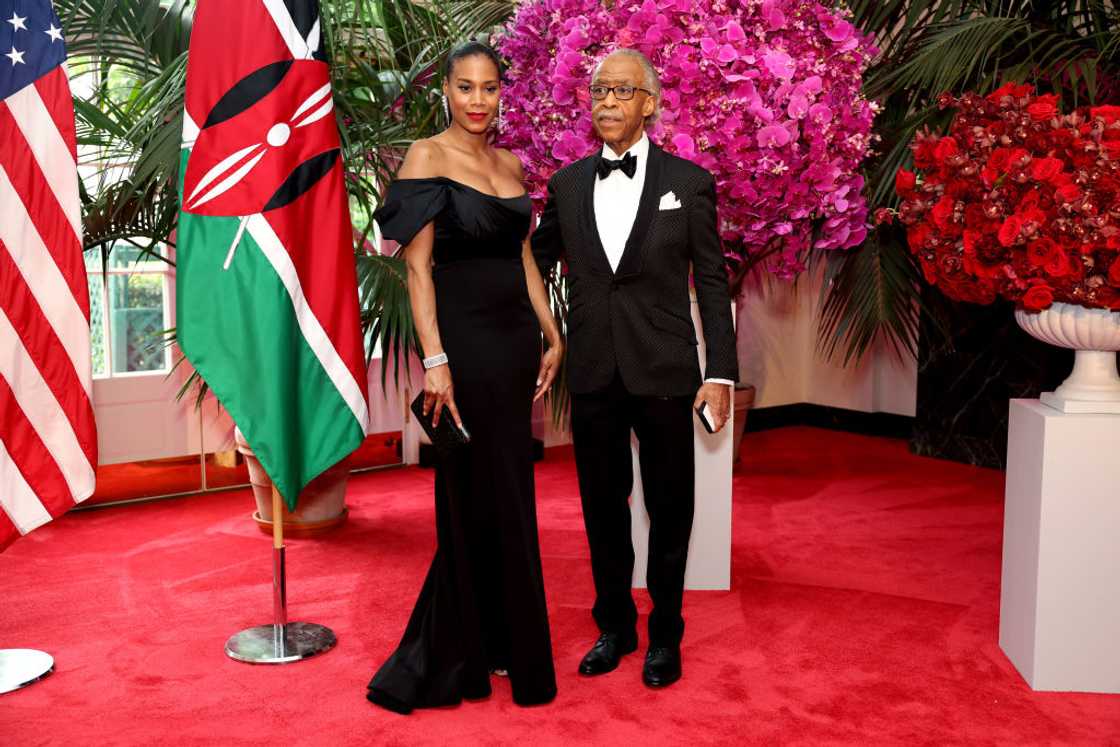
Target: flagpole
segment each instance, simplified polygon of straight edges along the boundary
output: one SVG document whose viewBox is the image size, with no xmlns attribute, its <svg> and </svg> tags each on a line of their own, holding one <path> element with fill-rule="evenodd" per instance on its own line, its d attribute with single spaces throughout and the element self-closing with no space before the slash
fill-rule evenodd
<svg viewBox="0 0 1120 747">
<path fill-rule="evenodd" d="M 274 484 L 271 490 L 273 526 L 273 603 L 274 619 L 273 626 L 275 645 L 282 649 L 284 645 L 284 634 L 287 624 L 285 549 L 283 535 L 283 504 L 281 496 Z"/>
<path fill-rule="evenodd" d="M 298 622 L 288 623 L 287 616 L 285 550 L 283 531 L 284 505 L 280 493 L 273 483 L 272 491 L 273 553 L 273 623 L 245 629 L 229 638 L 225 647 L 226 654 L 236 660 L 249 663 L 264 664 L 281 664 L 305 659 L 333 648 L 337 641 L 335 634 L 327 627 L 313 623 Z"/>
<path fill-rule="evenodd" d="M 0 694 L 15 691 L 40 680 L 50 674 L 54 668 L 54 658 L 42 651 L 30 649 L 0 649 Z"/>
</svg>

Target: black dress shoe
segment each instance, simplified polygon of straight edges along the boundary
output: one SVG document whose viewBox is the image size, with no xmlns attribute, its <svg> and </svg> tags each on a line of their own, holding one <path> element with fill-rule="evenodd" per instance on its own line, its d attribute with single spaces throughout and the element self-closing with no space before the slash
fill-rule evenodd
<svg viewBox="0 0 1120 747">
<path fill-rule="evenodd" d="M 623 638 L 620 634 L 608 633 L 602 633 L 590 651 L 583 658 L 579 666 L 579 673 L 588 676 L 603 674 L 616 669 L 622 656 L 634 652 L 637 648 L 637 637 Z"/>
<path fill-rule="evenodd" d="M 658 647 L 651 647 L 647 653 L 643 669 L 643 681 L 645 685 L 654 688 L 666 687 L 680 679 L 682 673 L 680 652 L 678 648 Z"/>
</svg>

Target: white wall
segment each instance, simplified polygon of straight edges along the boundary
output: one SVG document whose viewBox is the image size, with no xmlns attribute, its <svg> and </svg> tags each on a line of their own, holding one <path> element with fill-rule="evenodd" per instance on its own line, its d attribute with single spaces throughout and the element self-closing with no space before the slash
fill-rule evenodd
<svg viewBox="0 0 1120 747">
<path fill-rule="evenodd" d="M 178 370 L 170 379 L 163 374 L 141 374 L 93 380 L 93 404 L 98 433 L 98 460 L 101 465 L 198 453 L 198 416 L 194 411 L 193 396 L 176 403 L 175 394 L 184 379 Z"/>
<path fill-rule="evenodd" d="M 741 381 L 756 386 L 755 408 L 801 403 L 809 403 L 867 412 L 883 412 L 911 416 L 915 414 L 917 367 L 913 360 L 900 361 L 888 350 L 876 350 L 862 362 L 848 367 L 821 357 L 815 344 L 820 279 L 807 276 L 795 284 L 769 280 L 763 286 L 748 289 L 738 303 L 737 323 Z M 191 370 L 185 363 L 170 379 L 161 374 L 95 380 L 94 403 L 99 432 L 99 463 L 107 464 L 200 453 L 200 437 L 207 453 L 231 447 L 233 423 L 211 395 L 203 407 L 201 422 L 191 395 L 176 403 L 174 395 Z M 423 383 L 419 364 L 413 359 L 409 378 L 402 378 L 400 388 L 394 386 L 390 369 L 386 392 L 380 384 L 381 360 L 374 360 L 369 369 L 367 380 L 371 418 L 369 433 L 405 430 L 405 462 L 415 462 L 415 437 L 407 438 L 406 407 Z M 533 409 L 533 433 L 549 447 L 570 442 L 570 433 L 553 426 L 551 416 L 540 403 Z"/>
<path fill-rule="evenodd" d="M 844 367 L 841 360 L 827 360 L 817 349 L 817 322 L 819 310 L 820 276 L 806 276 L 795 283 L 770 280 L 748 289 L 738 303 L 738 333 L 741 382 L 756 386 L 755 408 L 800 403 L 809 403 L 867 412 L 882 412 L 911 416 L 915 414 L 917 373 L 916 362 L 911 359 L 900 360 L 888 348 L 875 349 L 860 362 Z"/>
<path fill-rule="evenodd" d="M 169 377 L 162 373 L 125 376 L 94 380 L 94 409 L 98 430 L 99 464 L 110 464 L 198 454 L 203 447 L 207 453 L 233 448 L 233 421 L 211 393 L 206 397 L 200 414 L 195 408 L 195 395 L 192 391 L 176 402 L 175 395 L 193 369 L 185 362 Z M 369 434 L 401 430 L 403 425 L 403 395 L 393 389 L 390 369 L 388 397 L 380 386 L 380 360 L 374 360 L 367 372 L 370 412 Z M 175 349 L 172 354 L 174 361 L 181 354 Z"/>
<path fill-rule="evenodd" d="M 411 399 L 406 399 L 410 393 L 415 397 L 413 381 L 423 381 L 414 377 L 410 379 L 402 366 L 399 388 L 395 385 L 391 360 L 388 368 L 385 388 L 381 384 L 382 359 L 373 359 L 367 371 L 367 395 L 369 406 L 370 422 L 366 433 L 381 433 L 402 430 L 404 421 L 404 415 Z"/>
</svg>

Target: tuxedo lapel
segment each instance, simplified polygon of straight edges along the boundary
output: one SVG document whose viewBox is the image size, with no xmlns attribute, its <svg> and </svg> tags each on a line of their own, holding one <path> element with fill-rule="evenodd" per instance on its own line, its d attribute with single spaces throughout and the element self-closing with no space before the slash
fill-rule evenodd
<svg viewBox="0 0 1120 747">
<path fill-rule="evenodd" d="M 595 154 L 585 159 L 583 173 L 579 179 L 583 188 L 583 200 L 584 228 L 586 232 L 585 244 L 590 255 L 590 261 L 597 271 L 604 273 L 608 275 L 613 274 L 608 258 L 599 233 L 594 204 L 594 193 L 597 177 L 596 166 L 599 150 Z"/>
<path fill-rule="evenodd" d="M 658 206 L 660 179 L 663 151 L 650 141 L 643 189 L 636 218 L 628 238 L 616 272 L 616 277 L 624 277 L 640 274 L 643 265 L 642 258 L 643 248 L 651 225 L 655 217 Z M 591 168 L 593 176 L 595 170 Z M 592 204 L 592 216 L 594 212 Z"/>
</svg>

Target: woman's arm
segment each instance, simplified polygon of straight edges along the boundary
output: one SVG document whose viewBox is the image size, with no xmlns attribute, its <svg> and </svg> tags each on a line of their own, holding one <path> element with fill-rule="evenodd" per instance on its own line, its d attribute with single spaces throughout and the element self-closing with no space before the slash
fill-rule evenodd
<svg viewBox="0 0 1120 747">
<path fill-rule="evenodd" d="M 528 291 L 531 303 L 543 333 L 547 347 L 542 357 L 534 398 L 534 402 L 539 399 L 549 390 L 557 375 L 562 361 L 563 344 L 559 329 L 551 309 L 548 297 L 532 248 L 530 234 L 524 238 L 522 256 Z M 512 152 L 502 149 L 500 153 L 514 171 L 519 182 L 524 183 L 524 171 L 519 158 Z"/>
<path fill-rule="evenodd" d="M 530 301 L 541 326 L 547 346 L 541 360 L 541 365 L 534 397 L 534 402 L 544 395 L 551 387 L 559 371 L 562 359 L 563 347 L 560 331 L 551 310 L 546 290 L 530 245 L 530 241 L 527 236 L 523 243 L 523 262 Z"/>
<path fill-rule="evenodd" d="M 436 300 L 431 268 L 434 239 L 434 223 L 428 223 L 403 250 L 407 268 L 407 284 L 413 318 L 424 357 L 432 357 L 444 352 L 437 321 Z M 458 426 L 463 427 L 454 399 L 450 366 L 455 362 L 449 362 L 425 371 L 425 399 L 423 412 L 425 416 L 434 409 L 433 423 L 438 424 L 443 408 L 447 407 Z M 417 141 L 409 149 L 404 162 L 398 174 L 400 178 L 428 178 L 438 175 L 438 146 L 424 141 Z"/>
</svg>

